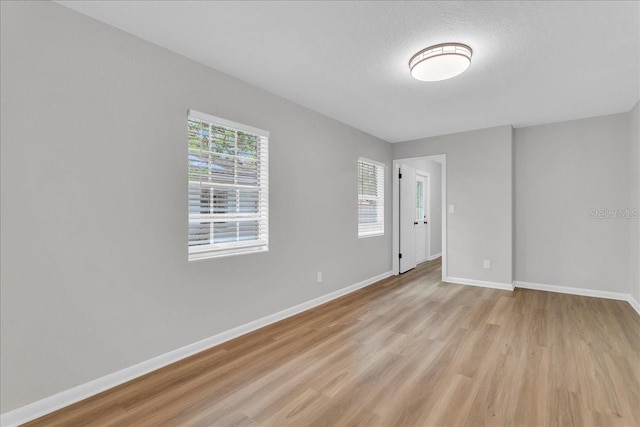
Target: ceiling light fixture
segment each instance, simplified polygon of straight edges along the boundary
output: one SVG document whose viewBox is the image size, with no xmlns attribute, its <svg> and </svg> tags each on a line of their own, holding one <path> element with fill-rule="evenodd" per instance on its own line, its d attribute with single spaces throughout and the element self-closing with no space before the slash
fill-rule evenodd
<svg viewBox="0 0 640 427">
<path fill-rule="evenodd" d="M 472 50 L 469 46 L 458 43 L 444 43 L 428 47 L 420 51 L 413 56 L 409 62 L 409 66 L 411 74 L 415 79 L 423 81 L 439 81 L 449 79 L 463 73 L 469 67 L 471 62 Z"/>
</svg>

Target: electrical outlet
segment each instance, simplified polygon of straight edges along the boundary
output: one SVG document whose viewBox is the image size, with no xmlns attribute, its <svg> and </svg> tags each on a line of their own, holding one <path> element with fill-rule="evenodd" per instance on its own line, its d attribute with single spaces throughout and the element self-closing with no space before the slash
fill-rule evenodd
<svg viewBox="0 0 640 427">
<path fill-rule="evenodd" d="M 322 281 L 322 272 L 318 272 L 317 275 L 317 283 L 321 283 Z"/>
<path fill-rule="evenodd" d="M 484 269 L 490 269 L 491 267 L 491 261 L 489 260 L 484 260 Z"/>
</svg>

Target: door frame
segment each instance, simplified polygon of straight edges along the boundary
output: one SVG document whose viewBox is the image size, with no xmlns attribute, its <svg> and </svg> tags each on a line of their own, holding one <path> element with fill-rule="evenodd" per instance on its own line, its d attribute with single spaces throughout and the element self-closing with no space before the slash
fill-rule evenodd
<svg viewBox="0 0 640 427">
<path fill-rule="evenodd" d="M 422 221 L 427 220 L 426 229 L 426 234 L 427 238 L 425 247 L 426 255 L 425 260 L 420 262 L 425 262 L 431 260 L 431 246 L 430 242 L 431 238 L 431 193 L 430 189 L 431 177 L 430 173 L 424 172 L 425 171 L 416 170 L 416 177 L 420 176 L 420 177 L 424 178 L 425 185 L 423 189 L 423 194 L 425 207 L 424 212 L 425 217 Z"/>
<path fill-rule="evenodd" d="M 440 154 L 438 155 L 427 155 L 393 160 L 392 171 L 392 270 L 394 275 L 399 275 L 399 260 L 398 256 L 399 252 L 400 227 L 399 214 L 399 168 L 402 163 L 418 159 L 423 159 L 435 161 L 442 165 L 442 177 L 441 175 L 442 188 L 442 281 L 447 277 L 448 264 L 447 263 L 447 184 L 446 154 Z"/>
</svg>

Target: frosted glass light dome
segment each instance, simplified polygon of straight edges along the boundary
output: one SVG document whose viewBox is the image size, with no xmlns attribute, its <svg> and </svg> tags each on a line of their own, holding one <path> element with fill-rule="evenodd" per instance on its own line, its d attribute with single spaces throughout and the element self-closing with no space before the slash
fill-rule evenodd
<svg viewBox="0 0 640 427">
<path fill-rule="evenodd" d="M 409 62 L 410 72 L 415 79 L 423 81 L 439 81 L 449 79 L 463 73 L 469 67 L 471 62 L 472 50 L 469 46 L 458 43 L 445 43 L 432 46 L 422 50 L 414 55 Z"/>
</svg>

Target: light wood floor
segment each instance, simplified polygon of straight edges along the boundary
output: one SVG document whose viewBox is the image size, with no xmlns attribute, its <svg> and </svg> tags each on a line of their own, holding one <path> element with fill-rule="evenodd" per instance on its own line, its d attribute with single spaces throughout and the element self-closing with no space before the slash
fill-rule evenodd
<svg viewBox="0 0 640 427">
<path fill-rule="evenodd" d="M 517 289 L 512 292 L 441 283 L 439 260 L 424 264 L 400 277 L 390 278 L 352 294 L 224 344 L 30 423 L 31 425 L 178 426 L 332 426 L 355 425 L 370 426 L 511 425 L 640 426 L 640 318 L 626 302 Z"/>
</svg>

